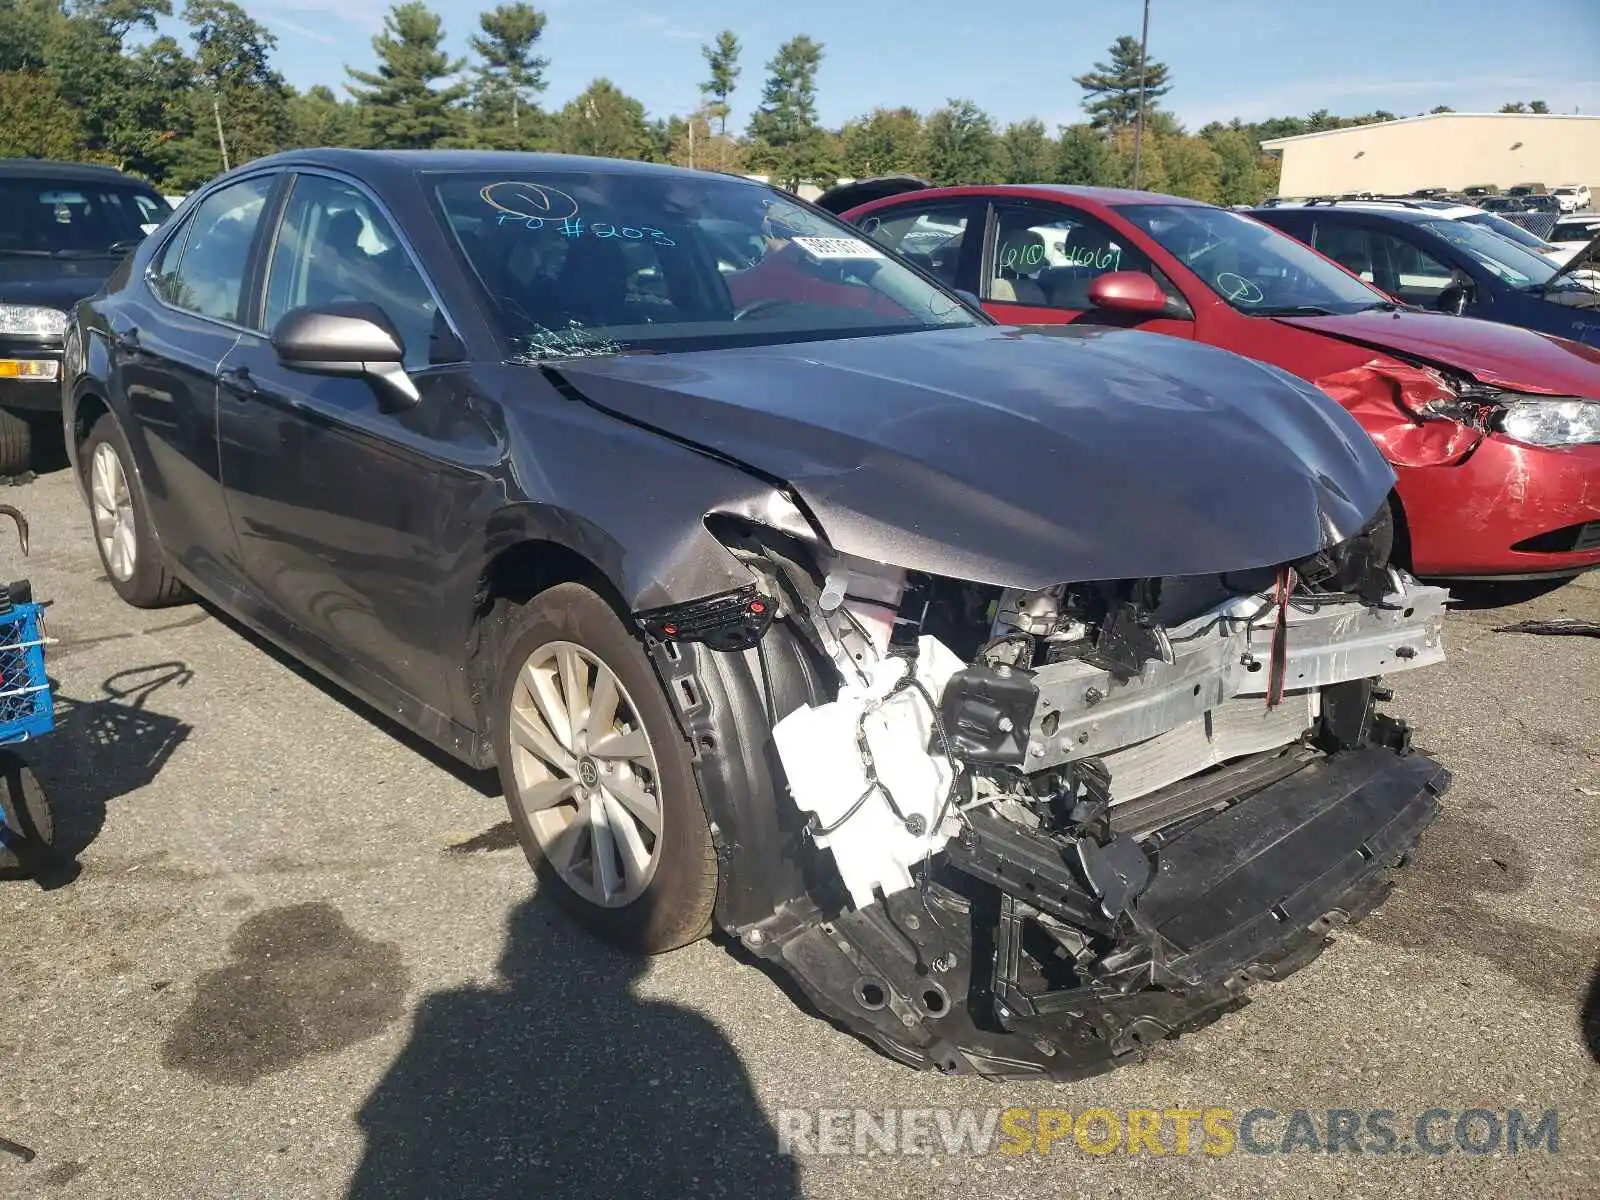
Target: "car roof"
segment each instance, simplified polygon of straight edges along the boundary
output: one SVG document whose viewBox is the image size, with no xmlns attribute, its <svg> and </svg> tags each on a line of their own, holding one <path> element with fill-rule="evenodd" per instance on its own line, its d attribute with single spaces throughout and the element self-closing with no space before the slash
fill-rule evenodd
<svg viewBox="0 0 1600 1200">
<path fill-rule="evenodd" d="M 1203 207 L 1216 207 L 1202 201 L 1161 193 L 1128 188 L 1042 184 L 996 184 L 962 185 L 910 190 L 884 198 L 884 202 L 929 194 L 1010 196 L 1043 199 L 1078 199 L 1110 207 L 1139 204 L 1158 204 Z"/>
<path fill-rule="evenodd" d="M 537 171 L 656 175 L 668 177 L 702 178 L 713 176 L 747 183 L 753 187 L 765 186 L 740 175 L 604 157 L 547 153 L 463 150 L 421 150 L 315 148 L 286 151 L 256 159 L 227 173 L 227 177 L 268 167 L 318 166 L 344 171 L 369 179 L 382 176 L 392 178 L 430 171 L 455 171 L 524 173 Z"/>
<path fill-rule="evenodd" d="M 146 181 L 129 175 L 107 165 L 53 160 L 22 158 L 0 158 L 0 178 L 41 178 L 71 180 L 86 182 L 113 182 L 156 190 Z"/>
<path fill-rule="evenodd" d="M 1298 204 L 1286 203 L 1246 209 L 1250 214 L 1260 216 L 1288 211 L 1301 212 L 1316 212 L 1319 216 L 1344 214 L 1368 217 L 1379 217 L 1411 223 L 1417 223 L 1438 218 L 1442 213 L 1431 208 L 1403 207 L 1395 203 L 1388 204 L 1370 201 L 1351 201 L 1332 204 Z M 1445 205 L 1446 208 L 1466 208 L 1466 206 Z M 1414 200 L 1411 204 L 1418 205 L 1426 203 Z"/>
</svg>

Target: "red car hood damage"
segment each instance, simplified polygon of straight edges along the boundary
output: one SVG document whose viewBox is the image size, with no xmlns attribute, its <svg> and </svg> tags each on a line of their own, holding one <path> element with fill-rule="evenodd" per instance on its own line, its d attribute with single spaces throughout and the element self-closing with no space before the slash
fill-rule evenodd
<svg viewBox="0 0 1600 1200">
<path fill-rule="evenodd" d="M 1346 315 L 1275 318 L 1285 323 L 1351 343 L 1466 372 L 1482 383 L 1533 393 L 1600 397 L 1600 350 L 1523 328 L 1440 313 L 1375 312 Z"/>
</svg>

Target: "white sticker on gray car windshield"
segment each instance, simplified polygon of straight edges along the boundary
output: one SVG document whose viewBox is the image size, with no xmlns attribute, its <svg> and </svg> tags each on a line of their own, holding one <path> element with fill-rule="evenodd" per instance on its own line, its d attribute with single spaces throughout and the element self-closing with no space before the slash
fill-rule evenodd
<svg viewBox="0 0 1600 1200">
<path fill-rule="evenodd" d="M 791 240 L 812 256 L 821 259 L 881 259 L 887 256 L 872 243 L 849 238 L 797 236 Z"/>
</svg>

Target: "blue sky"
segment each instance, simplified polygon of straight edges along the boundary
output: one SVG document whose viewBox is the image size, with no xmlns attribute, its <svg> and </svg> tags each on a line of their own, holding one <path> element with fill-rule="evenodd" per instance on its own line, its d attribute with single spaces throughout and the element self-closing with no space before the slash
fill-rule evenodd
<svg viewBox="0 0 1600 1200">
<path fill-rule="evenodd" d="M 736 31 L 745 47 L 732 124 L 741 128 L 760 96 L 765 64 L 782 41 L 804 32 L 825 46 L 818 91 L 821 118 L 831 126 L 879 105 L 908 104 L 927 112 L 954 96 L 972 99 L 1002 123 L 1036 115 L 1051 125 L 1081 119 L 1081 91 L 1071 80 L 1091 67 L 1118 34 L 1138 34 L 1141 0 L 999 0 L 991 6 L 955 0 L 832 0 L 762 5 L 746 0 L 548 0 L 544 54 L 552 60 L 544 106 L 557 108 L 602 74 L 644 103 L 654 117 L 693 108 L 705 70 L 699 47 L 723 27 Z M 1384 108 L 1406 116 L 1445 103 L 1463 111 L 1495 109 L 1505 100 L 1543 98 L 1555 112 L 1600 113 L 1600 0 L 1151 0 L 1150 53 L 1170 66 L 1175 87 L 1164 103 L 1193 129 L 1212 119 L 1300 114 L 1323 107 L 1342 114 Z M 340 92 L 346 66 L 367 67 L 388 0 L 343 0 L 334 10 L 323 0 L 241 0 L 279 39 L 277 66 L 298 87 L 325 82 Z M 444 15 L 451 48 L 463 53 L 484 0 L 457 6 L 431 0 Z"/>
</svg>

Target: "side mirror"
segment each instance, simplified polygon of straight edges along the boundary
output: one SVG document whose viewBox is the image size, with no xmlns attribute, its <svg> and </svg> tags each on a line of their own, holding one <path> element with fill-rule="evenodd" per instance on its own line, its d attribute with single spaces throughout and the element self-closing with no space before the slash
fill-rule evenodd
<svg viewBox="0 0 1600 1200">
<path fill-rule="evenodd" d="M 977 309 L 982 309 L 980 298 L 971 292 L 964 289 L 953 289 L 954 293 L 972 308 Z"/>
<path fill-rule="evenodd" d="M 1142 315 L 1155 315 L 1167 312 L 1169 305 L 1168 297 L 1154 278 L 1145 272 L 1135 271 L 1113 271 L 1096 277 L 1089 285 L 1087 295 L 1092 306 L 1114 312 Z"/>
<path fill-rule="evenodd" d="M 420 402 L 420 394 L 404 368 L 404 346 L 402 337 L 382 309 L 370 303 L 358 302 L 294 309 L 284 315 L 270 334 L 270 342 L 285 367 L 307 373 L 365 377 L 378 389 L 386 409 L 406 408 Z"/>
</svg>

